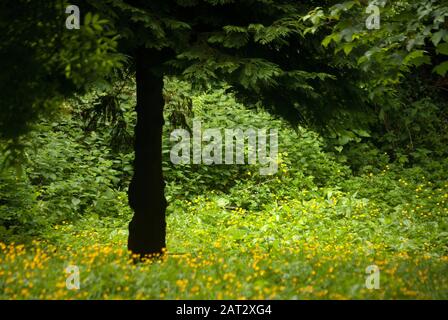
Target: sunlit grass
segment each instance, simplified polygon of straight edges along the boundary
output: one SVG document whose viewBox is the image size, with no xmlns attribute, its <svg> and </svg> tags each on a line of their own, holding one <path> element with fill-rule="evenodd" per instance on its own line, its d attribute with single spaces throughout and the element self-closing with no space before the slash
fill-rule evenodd
<svg viewBox="0 0 448 320">
<path fill-rule="evenodd" d="M 135 264 L 126 249 L 126 219 L 85 218 L 73 224 L 65 223 L 54 227 L 49 237 L 23 244 L 0 244 L 0 297 L 7 299 L 354 299 L 446 299 L 448 295 L 448 255 L 443 241 L 438 241 L 437 230 L 421 229 L 446 215 L 446 208 L 440 206 L 425 214 L 409 214 L 414 211 L 420 212 L 421 208 L 403 209 L 391 221 L 375 203 L 340 193 L 329 196 L 307 198 L 305 191 L 303 197 L 289 200 L 276 199 L 262 211 L 252 211 L 241 208 L 225 208 L 217 195 L 201 196 L 170 209 L 168 220 L 168 251 L 162 259 Z M 77 265 L 80 270 L 80 290 L 67 290 L 66 285 L 67 274 L 64 269 L 69 265 Z M 380 289 L 366 289 L 366 267 L 376 265 L 380 270 Z M 441 202 L 447 194 L 431 194 Z M 438 217 L 431 217 L 432 212 L 437 212 Z"/>
</svg>

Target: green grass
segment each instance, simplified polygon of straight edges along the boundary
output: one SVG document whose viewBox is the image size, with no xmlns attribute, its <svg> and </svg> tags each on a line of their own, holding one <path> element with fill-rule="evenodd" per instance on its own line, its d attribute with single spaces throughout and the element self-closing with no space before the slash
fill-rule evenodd
<svg viewBox="0 0 448 320">
<path fill-rule="evenodd" d="M 166 196 L 170 205 L 167 211 L 167 252 L 162 259 L 134 264 L 126 248 L 127 226 L 131 216 L 124 190 L 129 183 L 133 156 L 131 150 L 111 152 L 109 127 L 85 135 L 75 112 L 60 119 L 36 138 L 40 145 L 26 169 L 27 180 L 3 173 L 0 178 L 0 298 L 5 299 L 448 299 L 448 205 L 447 160 L 424 157 L 404 168 L 405 161 L 391 161 L 388 154 L 365 142 L 346 145 L 338 152 L 318 133 L 299 127 L 297 131 L 262 111 L 248 110 L 222 89 L 206 93 L 193 96 L 194 114 L 210 127 L 270 127 L 279 129 L 279 172 L 273 176 L 259 176 L 257 166 L 173 166 L 168 159 L 170 146 L 164 139 L 164 170 L 167 183 Z M 79 266 L 81 289 L 73 291 L 67 289 L 65 268 L 70 265 Z M 366 289 L 366 268 L 375 264 L 380 270 L 380 289 Z M 123 104 L 130 110 L 135 103 Z"/>
<path fill-rule="evenodd" d="M 436 188 L 429 182 L 410 191 L 407 181 L 399 179 L 394 192 L 404 192 L 410 200 L 409 205 L 390 210 L 385 202 L 339 191 L 330 192 L 326 189 L 300 190 L 290 199 L 273 195 L 272 201 L 261 210 L 249 210 L 228 206 L 226 199 L 227 195 L 213 192 L 206 196 L 199 196 L 190 201 L 178 201 L 168 209 L 168 252 L 161 260 L 134 264 L 126 250 L 128 214 L 113 218 L 85 217 L 75 222 L 56 225 L 39 239 L 19 244 L 0 245 L 0 298 L 9 299 L 338 299 L 447 299 L 448 295 L 446 232 L 448 185 Z M 73 291 L 66 289 L 66 274 L 64 269 L 69 265 L 77 265 L 80 269 L 81 290 Z M 380 270 L 380 289 L 366 289 L 366 267 L 376 264 Z M 383 172 L 377 176 L 367 175 L 349 183 L 368 183 L 372 189 L 378 183 L 395 175 Z M 420 204 L 435 201 L 440 204 L 429 209 Z"/>
</svg>

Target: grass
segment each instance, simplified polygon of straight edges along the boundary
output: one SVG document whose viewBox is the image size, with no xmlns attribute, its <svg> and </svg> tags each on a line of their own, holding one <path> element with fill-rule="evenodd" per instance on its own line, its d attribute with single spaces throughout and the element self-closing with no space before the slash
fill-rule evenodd
<svg viewBox="0 0 448 320">
<path fill-rule="evenodd" d="M 47 134 L 42 137 L 42 146 L 33 166 L 26 170 L 36 185 L 18 185 L 15 177 L 0 182 L 0 197 L 11 200 L 0 207 L 3 221 L 15 227 L 0 226 L 0 299 L 448 299 L 448 185 L 446 177 L 448 161 L 424 158 L 423 162 L 407 168 L 389 161 L 388 157 L 364 145 L 371 152 L 357 151 L 349 157 L 361 168 L 355 173 L 333 153 L 324 151 L 324 141 L 314 132 L 302 129 L 296 132 L 263 112 L 248 111 L 223 92 L 215 91 L 194 98 L 196 111 L 210 127 L 263 127 L 267 123 L 280 129 L 279 171 L 274 177 L 259 176 L 256 166 L 196 166 L 173 167 L 167 158 L 163 165 L 167 182 L 166 196 L 170 204 L 167 211 L 167 252 L 162 259 L 135 264 L 126 249 L 127 226 L 131 216 L 123 188 L 129 175 L 132 154 L 102 156 L 109 147 L 105 141 L 91 141 L 77 131 L 80 123 L 69 119 L 65 134 Z M 77 265 L 80 272 L 80 290 L 68 290 L 66 267 Z M 379 267 L 380 289 L 367 289 L 368 266 Z M 228 110 L 235 122 L 221 119 L 223 110 Z"/>
<path fill-rule="evenodd" d="M 440 188 L 428 182 L 416 187 L 400 178 L 396 180 L 394 192 L 403 191 L 410 200 L 405 205 L 392 209 L 379 199 L 362 197 L 356 194 L 321 189 L 313 190 L 300 190 L 291 198 L 274 196 L 260 211 L 228 206 L 224 194 L 212 192 L 207 196 L 199 196 L 190 201 L 176 201 L 168 210 L 168 252 L 162 259 L 134 264 L 126 248 L 128 213 L 118 217 L 87 216 L 77 221 L 55 225 L 38 239 L 0 245 L 0 298 L 7 299 L 448 299 L 448 293 L 446 233 L 443 229 L 446 223 L 448 194 L 448 184 Z M 80 271 L 80 290 L 67 290 L 66 285 L 67 274 L 64 269 L 70 265 L 77 265 Z M 380 271 L 380 289 L 366 289 L 366 267 L 376 265 Z M 377 176 L 368 175 L 350 183 L 363 182 L 374 188 L 376 182 L 388 180 L 387 172 Z M 440 204 L 428 207 L 421 205 L 429 201 Z"/>
</svg>

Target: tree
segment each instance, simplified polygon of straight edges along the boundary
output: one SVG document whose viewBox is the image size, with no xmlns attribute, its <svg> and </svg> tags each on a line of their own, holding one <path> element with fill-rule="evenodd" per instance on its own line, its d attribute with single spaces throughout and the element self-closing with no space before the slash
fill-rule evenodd
<svg viewBox="0 0 448 320">
<path fill-rule="evenodd" d="M 442 1 L 428 0 L 406 0 L 394 2 L 378 1 L 371 2 L 378 10 L 378 28 L 368 28 L 369 11 L 365 1 L 345 1 L 326 8 L 320 7 L 315 8 L 301 19 L 309 25 L 305 32 L 316 34 L 322 37 L 322 46 L 334 51 L 337 63 L 363 70 L 368 77 L 365 84 L 369 86 L 371 98 L 378 97 L 390 93 L 396 93 L 397 86 L 405 76 L 420 67 L 425 68 L 436 77 L 445 77 L 448 71 L 448 5 Z"/>
<path fill-rule="evenodd" d="M 83 27 L 75 32 L 69 32 L 65 28 L 65 9 L 68 4 L 61 1 L 27 0 L 1 1 L 0 6 L 0 26 L 2 31 L 0 35 L 0 91 L 2 95 L 0 102 L 0 138 L 3 142 L 0 150 L 6 154 L 8 164 L 20 164 L 23 147 L 19 138 L 29 131 L 41 116 L 55 111 L 64 97 L 76 92 L 83 92 L 91 82 L 104 77 L 114 68 L 119 66 L 121 58 L 115 51 L 117 42 L 114 34 L 107 30 L 106 21 L 98 19 L 98 16 L 87 15 Z"/>
<path fill-rule="evenodd" d="M 328 68 L 323 61 L 316 61 L 314 52 L 320 50 L 303 41 L 303 25 L 300 20 L 300 14 L 308 7 L 293 1 L 246 0 L 242 1 L 222 0 L 132 1 L 111 0 L 91 3 L 113 23 L 118 33 L 122 35 L 120 51 L 131 53 L 135 62 L 137 85 L 137 106 L 138 122 L 136 128 L 134 174 L 129 190 L 129 202 L 135 213 L 129 227 L 129 250 L 140 255 L 160 253 L 165 246 L 165 204 L 161 157 L 161 146 L 163 119 L 163 75 L 177 74 L 200 85 L 217 80 L 226 80 L 247 98 L 263 99 L 276 112 L 296 121 L 301 108 L 305 105 L 317 104 L 324 108 L 312 110 L 324 117 L 324 111 L 330 109 L 322 103 L 322 96 L 330 97 L 334 106 L 341 106 L 341 96 L 356 98 L 360 95 L 349 95 L 346 91 L 351 91 L 349 82 L 336 85 L 335 69 Z M 294 106 L 294 101 L 302 101 Z"/>
<path fill-rule="evenodd" d="M 446 112 L 446 107 L 444 103 L 448 89 L 448 5 L 446 1 L 426 0 L 379 1 L 345 1 L 326 6 L 318 6 L 301 18 L 309 26 L 304 32 L 315 38 L 320 39 L 323 47 L 333 54 L 331 64 L 362 71 L 362 76 L 357 86 L 362 88 L 372 111 L 369 116 L 382 145 L 389 145 L 389 152 L 398 154 L 396 139 L 403 134 L 408 143 L 408 152 L 414 152 L 413 126 L 416 135 L 420 135 L 417 122 L 425 118 L 426 110 L 418 107 L 423 98 L 440 99 L 435 108 L 441 119 Z M 377 28 L 368 27 L 372 16 L 379 23 Z M 427 130 L 431 125 L 424 125 Z M 411 107 L 416 102 L 416 108 Z"/>
<path fill-rule="evenodd" d="M 336 116 L 338 112 L 348 112 L 365 104 L 362 92 L 356 84 L 360 75 L 355 71 L 348 73 L 346 68 L 328 64 L 329 58 L 322 49 L 319 42 L 305 38 L 306 27 L 301 17 L 315 3 L 324 3 L 328 1 L 315 1 L 300 3 L 294 0 L 243 0 L 164 0 L 146 1 L 132 0 L 78 1 L 82 12 L 96 12 L 96 15 L 86 14 L 80 31 L 63 29 L 61 15 L 67 3 L 38 1 L 35 7 L 25 7 L 32 2 L 23 0 L 9 5 L 9 15 L 2 16 L 1 23 L 8 26 L 6 45 L 2 44 L 1 57 L 11 66 L 4 75 L 1 87 L 18 94 L 23 90 L 28 94 L 13 95 L 14 99 L 1 105 L 14 121 L 2 120 L 0 130 L 15 138 L 27 130 L 20 119 L 15 117 L 12 107 L 21 106 L 25 112 L 35 110 L 37 114 L 23 123 L 32 123 L 42 111 L 38 106 L 45 102 L 80 90 L 89 82 L 102 77 L 113 68 L 119 66 L 120 57 L 115 54 L 115 50 L 132 58 L 136 74 L 137 90 L 134 175 L 129 190 L 129 203 L 135 213 L 129 226 L 129 250 L 141 256 L 161 253 L 165 247 L 165 213 L 166 205 L 161 158 L 161 148 L 163 117 L 163 80 L 165 75 L 176 74 L 201 85 L 218 80 L 228 81 L 245 99 L 262 100 L 273 110 L 296 123 L 300 118 L 323 122 Z M 16 72 L 21 64 L 8 55 L 16 48 L 20 48 L 17 57 L 29 56 L 29 66 L 42 66 L 28 72 Z M 16 24 L 11 17 L 16 11 L 25 14 Z M 36 39 L 30 30 L 37 29 L 42 40 Z M 26 15 L 38 12 L 38 21 Z M 10 84 L 4 84 L 7 76 L 16 80 Z"/>
</svg>

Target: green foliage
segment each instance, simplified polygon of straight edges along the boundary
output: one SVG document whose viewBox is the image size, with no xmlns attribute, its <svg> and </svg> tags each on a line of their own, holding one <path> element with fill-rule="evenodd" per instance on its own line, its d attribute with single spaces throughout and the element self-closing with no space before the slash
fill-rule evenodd
<svg viewBox="0 0 448 320">
<path fill-rule="evenodd" d="M 390 90 L 394 89 L 393 85 L 400 83 L 406 73 L 410 72 L 415 67 L 419 67 L 426 64 L 432 64 L 433 71 L 441 76 L 445 76 L 446 56 L 446 48 L 448 41 L 448 8 L 444 2 L 421 0 L 419 1 L 404 1 L 388 2 L 384 5 L 379 5 L 381 25 L 379 29 L 368 30 L 366 26 L 366 20 L 369 16 L 366 12 L 366 8 L 361 1 L 347 1 L 326 9 L 318 7 L 302 18 L 304 22 L 308 21 L 313 25 L 304 32 L 315 32 L 330 33 L 321 41 L 324 47 L 332 46 L 337 55 L 337 63 L 355 66 L 368 72 L 371 96 L 381 95 Z"/>
<path fill-rule="evenodd" d="M 192 90 L 186 83 L 177 81 L 166 81 L 165 95 L 171 97 L 167 109 L 166 121 L 169 125 L 165 127 L 163 152 L 165 177 L 168 185 L 167 195 L 169 201 L 186 196 L 190 198 L 211 190 L 226 192 L 231 192 L 231 205 L 238 205 L 244 207 L 258 207 L 271 199 L 270 193 L 281 189 L 285 196 L 291 195 L 290 184 L 294 185 L 298 189 L 306 186 L 330 184 L 335 183 L 348 172 L 347 168 L 336 163 L 334 158 L 323 152 L 324 141 L 316 133 L 301 127 L 295 130 L 286 123 L 270 115 L 259 105 L 250 110 L 236 100 L 228 85 L 220 89 L 211 89 L 205 93 L 198 93 Z M 181 124 L 191 131 L 193 119 L 201 121 L 203 130 L 207 128 L 230 129 L 279 129 L 279 170 L 286 170 L 275 177 L 259 175 L 260 164 L 254 165 L 247 165 L 247 149 L 245 156 L 245 165 L 196 165 L 192 164 L 179 166 L 172 164 L 169 158 L 169 153 L 174 143 L 169 140 L 170 132 Z M 179 122 L 171 123 L 173 113 L 177 113 L 175 119 L 183 119 Z M 260 189 L 255 193 L 252 188 Z M 188 100 L 181 98 L 189 96 Z"/>
<path fill-rule="evenodd" d="M 22 1 L 0 3 L 0 25 L 5 27 L 5 41 L 0 42 L 0 90 L 7 93 L 0 103 L 0 161 L 11 165 L 0 172 L 0 298 L 12 299 L 208 298 L 245 299 L 363 298 L 372 299 L 447 299 L 446 265 L 448 261 L 447 107 L 446 98 L 447 8 L 445 3 L 425 0 L 388 2 L 381 12 L 382 24 L 380 30 L 365 29 L 365 1 L 308 1 L 305 5 L 290 1 L 187 0 L 138 2 L 82 0 L 87 9 L 82 30 L 76 33 L 55 30 L 54 17 L 63 18 L 62 2 Z M 135 92 L 132 67 L 110 72 L 123 61 L 116 51 L 130 55 L 139 46 L 171 49 L 167 63 L 151 71 L 180 75 L 166 78 L 163 96 L 166 104 L 163 149 L 163 161 L 168 207 L 168 254 L 158 260 L 133 265 L 125 246 L 130 215 L 126 193 L 132 173 Z M 278 173 L 268 177 L 259 174 L 260 165 L 173 165 L 169 159 L 171 130 L 181 127 L 191 131 L 193 118 L 201 121 L 204 128 L 278 129 L 279 135 Z M 365 289 L 365 267 L 374 264 L 381 269 L 381 290 Z M 81 267 L 81 291 L 65 290 L 67 264 Z M 26 17 L 34 12 L 39 19 L 31 21 Z"/>
<path fill-rule="evenodd" d="M 12 170 L 2 170 L 0 177 L 0 237 L 5 238 L 12 234 L 20 232 L 26 233 L 28 231 L 34 232 L 36 230 L 45 222 L 43 218 L 37 214 L 38 210 L 36 202 L 37 200 L 37 193 L 36 188 L 31 185 L 28 179 L 23 178 L 21 179 L 17 178 L 17 174 Z M 27 226 L 24 230 L 23 226 Z"/>
<path fill-rule="evenodd" d="M 259 210 L 230 207 L 225 194 L 214 192 L 172 203 L 168 223 L 168 255 L 159 261 L 133 264 L 125 248 L 127 218 L 88 217 L 55 226 L 45 232 L 41 239 L 25 246 L 0 244 L 1 273 L 6 275 L 0 278 L 2 297 L 25 299 L 33 298 L 48 299 L 235 299 L 239 298 L 256 299 L 445 299 L 448 285 L 445 274 L 447 259 L 447 217 L 448 185 L 444 177 L 439 182 L 436 174 L 417 168 L 406 170 L 390 167 L 381 172 L 348 179 L 337 188 L 304 189 L 295 193 L 294 199 L 285 200 L 278 197 L 278 193 Z M 66 274 L 63 269 L 68 265 L 79 265 L 82 291 L 65 290 Z M 367 290 L 364 286 L 366 277 L 365 268 L 373 264 L 380 268 L 381 276 L 380 290 Z M 27 282 L 17 276 L 27 265 Z M 446 172 L 446 161 L 439 170 Z M 266 190 L 257 188 L 255 190 L 267 194 Z"/>
<path fill-rule="evenodd" d="M 105 95 L 104 91 L 98 90 L 90 94 L 63 106 L 63 111 L 60 116 L 47 119 L 40 124 L 38 132 L 34 132 L 26 137 L 29 146 L 24 150 L 29 161 L 22 163 L 23 170 L 20 175 L 10 170 L 2 172 L 1 212 L 0 217 L 11 234 L 27 232 L 39 233 L 43 227 L 64 221 L 75 220 L 84 215 L 101 216 L 116 216 L 130 213 L 124 199 L 128 198 L 126 192 L 132 172 L 131 162 L 134 154 L 128 148 L 119 148 L 116 130 L 110 129 L 107 113 L 100 113 L 105 110 L 99 108 L 98 112 L 104 116 L 93 127 L 91 118 L 84 119 L 85 103 L 89 103 L 96 107 Z M 125 121 L 135 122 L 135 116 L 131 111 L 133 107 L 130 97 L 122 97 L 120 106 L 127 115 Z M 132 133 L 131 129 L 126 135 L 126 138 Z"/>
<path fill-rule="evenodd" d="M 332 141 L 330 145 L 340 152 L 351 154 L 351 158 L 360 165 L 361 154 L 355 155 L 345 145 L 352 146 L 362 141 L 376 144 L 380 153 L 386 152 L 393 158 L 405 163 L 419 161 L 429 155 L 443 157 L 446 143 L 446 106 L 445 101 L 446 79 L 443 70 L 446 63 L 445 49 L 448 38 L 447 24 L 448 8 L 444 2 L 422 0 L 418 1 L 378 2 L 369 3 L 379 7 L 380 19 L 379 29 L 367 29 L 366 21 L 372 12 L 367 10 L 366 2 L 358 1 L 348 1 L 336 4 L 330 7 L 317 7 L 300 19 L 309 26 L 304 32 L 310 38 L 320 38 L 322 47 L 335 53 L 330 63 L 338 68 L 344 67 L 362 71 L 361 76 L 357 78 L 356 86 L 363 91 L 368 107 L 358 119 L 363 119 L 363 124 L 354 130 L 353 124 L 345 128 L 341 128 L 331 135 Z M 351 113 L 346 113 L 345 117 L 353 117 Z"/>
<path fill-rule="evenodd" d="M 33 156 L 33 165 L 26 170 L 26 174 L 37 188 L 39 204 L 42 214 L 48 217 L 47 222 L 51 224 L 52 220 L 60 221 L 66 219 L 72 219 L 84 214 L 111 215 L 117 215 L 125 208 L 116 197 L 126 198 L 123 188 L 129 178 L 123 183 L 122 178 L 124 172 L 122 168 L 129 162 L 129 156 L 111 154 L 103 137 L 95 132 L 86 134 L 77 128 L 79 123 L 62 122 L 49 124 L 56 127 L 65 126 L 67 132 L 55 130 L 44 136 L 36 137 L 36 142 L 39 147 L 38 151 Z"/>
<path fill-rule="evenodd" d="M 130 216 L 125 191 L 130 178 L 132 151 L 125 148 L 114 148 L 112 124 L 119 123 L 120 113 L 114 112 L 117 104 L 103 104 L 114 96 L 122 110 L 127 131 L 135 124 L 134 97 L 121 84 L 97 90 L 64 104 L 62 116 L 43 122 L 40 132 L 29 137 L 38 148 L 27 148 L 29 160 L 20 179 L 11 171 L 2 173 L 0 185 L 0 286 L 3 298 L 94 299 L 126 298 L 147 299 L 171 298 L 332 299 L 364 298 L 373 299 L 446 299 L 448 187 L 446 180 L 447 162 L 429 154 L 415 166 L 410 160 L 405 168 L 399 158 L 394 162 L 370 141 L 346 143 L 340 153 L 334 149 L 332 141 L 311 130 L 299 127 L 295 131 L 284 121 L 271 116 L 261 107 L 250 109 L 237 102 L 230 87 L 211 88 L 205 93 L 192 90 L 189 84 L 175 79 L 167 79 L 164 93 L 167 105 L 164 135 L 166 194 L 170 204 L 168 208 L 168 255 L 159 262 L 132 264 L 126 248 L 127 226 Z M 200 119 L 205 127 L 228 128 L 278 128 L 280 141 L 278 173 L 273 176 L 259 176 L 258 166 L 239 165 L 205 166 L 173 166 L 168 160 L 169 133 L 181 124 L 189 129 L 194 118 Z M 66 274 L 63 269 L 68 265 L 80 266 L 82 291 L 65 290 Z M 381 271 L 381 290 L 368 290 L 364 287 L 366 266 L 377 264 Z M 20 275 L 25 268 L 28 272 L 26 280 Z M 352 174 L 347 164 L 355 169 L 356 175 Z M 92 121 L 92 109 L 98 113 Z"/>
<path fill-rule="evenodd" d="M 2 30 L 0 41 L 0 92 L 4 93 L 0 102 L 0 151 L 13 154 L 4 158 L 8 166 L 18 166 L 23 158 L 23 136 L 31 130 L 41 117 L 46 117 L 56 111 L 64 98 L 78 92 L 83 92 L 93 82 L 106 76 L 115 68 L 120 66 L 124 58 L 116 53 L 117 43 L 117 35 L 110 27 L 108 21 L 96 14 L 85 12 L 84 23 L 80 30 L 69 30 L 65 28 L 65 9 L 69 4 L 64 1 L 3 1 L 0 5 L 0 23 Z"/>
<path fill-rule="evenodd" d="M 447 116 L 444 102 L 437 102 L 429 98 L 423 98 L 407 105 L 402 105 L 400 114 L 389 114 L 387 118 L 388 129 L 386 133 L 379 139 L 383 146 L 384 150 L 391 152 L 393 148 L 395 153 L 409 154 L 412 163 L 422 160 L 421 152 L 425 152 L 424 159 L 431 153 L 431 158 L 446 157 L 446 152 L 445 147 L 448 140 L 446 122 Z"/>
</svg>

